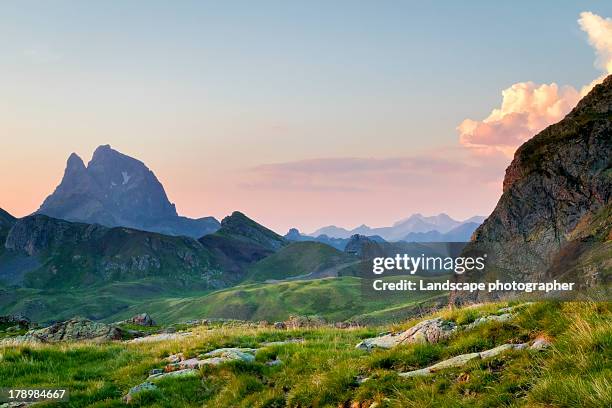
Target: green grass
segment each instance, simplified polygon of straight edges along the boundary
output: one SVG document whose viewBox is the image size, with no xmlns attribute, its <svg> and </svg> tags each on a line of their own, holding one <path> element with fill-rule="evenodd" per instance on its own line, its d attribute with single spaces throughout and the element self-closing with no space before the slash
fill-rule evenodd
<svg viewBox="0 0 612 408">
<path fill-rule="evenodd" d="M 300 280 L 268 284 L 247 284 L 216 291 L 184 291 L 173 289 L 162 290 L 156 281 L 122 282 L 86 290 L 63 291 L 28 289 L 17 289 L 0 296 L 0 314 L 26 313 L 33 321 L 46 322 L 53 320 L 64 320 L 77 315 L 109 322 L 123 320 L 144 312 L 149 313 L 155 321 L 164 324 L 174 323 L 192 319 L 213 318 L 227 318 L 245 320 L 283 320 L 292 315 L 320 315 L 331 321 L 343 321 L 351 318 L 371 324 L 400 320 L 415 314 L 415 309 L 422 301 L 427 304 L 440 297 L 439 293 L 428 294 L 423 292 L 373 298 L 362 297 L 362 280 L 355 277 L 344 277 L 312 280 Z M 393 314 L 388 308 L 394 308 Z"/>
<path fill-rule="evenodd" d="M 254 282 L 266 281 L 272 279 L 279 280 L 321 271 L 341 265 L 348 265 L 355 262 L 357 259 L 333 248 L 327 245 L 316 242 L 295 242 L 273 254 L 256 263 L 249 268 L 247 280 Z"/>
<path fill-rule="evenodd" d="M 612 405 L 612 313 L 610 303 L 575 302 L 569 303 L 544 302 L 524 307 L 517 318 L 505 323 L 490 322 L 471 331 L 462 332 L 440 344 L 400 346 L 392 350 L 376 350 L 370 353 L 353 348 L 356 343 L 390 327 L 383 327 L 342 330 L 328 328 L 286 331 L 249 327 L 196 328 L 193 335 L 182 340 L 139 345 L 126 343 L 42 345 L 0 348 L 0 387 L 68 387 L 72 397 L 67 406 L 109 407 L 122 405 L 121 398 L 131 387 L 144 381 L 149 370 L 163 365 L 162 357 L 181 350 L 189 357 L 223 346 L 255 347 L 262 341 L 301 337 L 306 342 L 265 348 L 259 352 L 254 363 L 232 363 L 202 369 L 201 378 L 167 380 L 160 383 L 158 390 L 142 394 L 133 401 L 133 406 L 176 407 L 346 407 L 353 406 L 368 407 L 375 402 L 381 407 L 604 407 Z M 545 352 L 513 351 L 488 360 L 476 360 L 461 368 L 443 370 L 430 377 L 403 379 L 396 372 L 421 368 L 461 353 L 484 350 L 503 343 L 527 341 L 543 334 L 552 340 L 554 346 Z M 461 322 L 486 314 L 502 305 L 486 306 L 436 314 Z M 284 363 L 271 368 L 264 363 L 277 358 Z M 414 320 L 397 325 L 396 329 L 409 327 L 418 321 Z M 370 379 L 360 385 L 358 375 Z"/>
</svg>

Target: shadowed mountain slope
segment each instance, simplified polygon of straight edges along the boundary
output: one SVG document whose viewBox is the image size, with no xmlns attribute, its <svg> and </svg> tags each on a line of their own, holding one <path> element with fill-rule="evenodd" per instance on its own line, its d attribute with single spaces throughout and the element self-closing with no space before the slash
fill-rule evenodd
<svg viewBox="0 0 612 408">
<path fill-rule="evenodd" d="M 594 87 L 563 120 L 545 129 L 518 149 L 512 162 L 506 171 L 503 187 L 503 194 L 493 212 L 474 234 L 474 244 L 494 255 L 494 266 L 502 275 L 531 280 L 560 276 L 574 267 L 574 277 L 579 277 L 578 286 L 589 286 L 596 282 L 610 280 L 612 251 L 610 231 L 612 224 L 610 207 L 612 195 L 612 75 L 602 83 Z"/>
</svg>

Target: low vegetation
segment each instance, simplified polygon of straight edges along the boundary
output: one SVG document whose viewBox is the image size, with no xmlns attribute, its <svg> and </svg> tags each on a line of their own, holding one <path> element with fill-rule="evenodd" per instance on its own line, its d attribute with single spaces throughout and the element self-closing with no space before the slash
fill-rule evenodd
<svg viewBox="0 0 612 408">
<path fill-rule="evenodd" d="M 370 352 L 354 348 L 359 341 L 383 331 L 406 329 L 421 320 L 417 319 L 392 326 L 347 329 L 323 328 L 280 330 L 250 325 L 193 328 L 192 335 L 181 339 L 147 343 L 114 342 L 101 344 L 83 343 L 48 345 L 27 345 L 0 348 L 0 387 L 64 387 L 70 389 L 70 406 L 112 407 L 124 405 L 122 398 L 130 388 L 145 381 L 151 369 L 164 367 L 165 356 L 179 352 L 190 358 L 220 347 L 261 347 L 262 342 L 301 338 L 303 342 L 268 346 L 260 349 L 253 363 L 233 362 L 202 368 L 198 377 L 161 380 L 157 389 L 136 394 L 130 406 L 186 407 L 459 407 L 523 406 L 538 407 L 612 407 L 612 304 L 603 302 L 542 302 L 523 306 L 514 319 L 504 322 L 490 321 L 471 330 L 461 331 L 441 343 L 404 345 L 388 350 L 376 349 Z M 553 345 L 545 351 L 516 350 L 485 360 L 477 359 L 462 367 L 443 370 L 431 376 L 416 378 L 400 378 L 397 373 L 421 368 L 460 354 L 485 350 L 506 343 L 522 343 L 540 336 L 549 339 Z M 463 325 L 495 312 L 506 304 L 490 304 L 483 306 L 441 311 L 435 314 Z M 280 364 L 272 366 L 266 363 L 280 359 Z"/>
</svg>

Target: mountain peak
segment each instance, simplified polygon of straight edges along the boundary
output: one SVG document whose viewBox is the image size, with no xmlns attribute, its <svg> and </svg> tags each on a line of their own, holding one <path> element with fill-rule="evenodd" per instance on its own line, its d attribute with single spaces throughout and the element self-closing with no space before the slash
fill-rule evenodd
<svg viewBox="0 0 612 408">
<path fill-rule="evenodd" d="M 110 144 L 105 144 L 107 145 L 101 145 L 96 148 L 93 154 L 93 158 L 96 158 L 96 156 L 99 156 L 114 152 L 116 152 L 116 151 L 112 149 Z"/>
<path fill-rule="evenodd" d="M 162 185 L 153 173 L 143 162 L 114 150 L 109 144 L 97 147 L 86 168 L 80 157 L 74 153 L 69 156 L 63 179 L 54 192 L 42 204 L 38 213 L 70 221 L 101 224 L 110 227 L 121 226 L 174 235 L 186 235 L 197 238 L 218 229 L 218 222 L 213 219 L 194 220 L 178 216 L 175 206 L 170 202 Z"/>
<path fill-rule="evenodd" d="M 69 157 L 67 161 L 67 169 L 74 170 L 85 170 L 85 165 L 83 161 L 80 156 L 73 152 Z"/>
</svg>

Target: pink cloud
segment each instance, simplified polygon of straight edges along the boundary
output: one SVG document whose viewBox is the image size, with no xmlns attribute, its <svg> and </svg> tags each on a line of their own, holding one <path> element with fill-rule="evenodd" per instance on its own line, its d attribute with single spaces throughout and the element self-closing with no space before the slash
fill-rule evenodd
<svg viewBox="0 0 612 408">
<path fill-rule="evenodd" d="M 573 108 L 580 98 L 579 92 L 572 87 L 559 87 L 556 83 L 537 85 L 532 82 L 517 83 L 502 91 L 502 107 L 493 110 L 488 117 L 481 121 L 466 119 L 458 126 L 459 138 L 460 143 L 475 153 L 486 154 L 497 152 L 511 158 L 517 147 L 547 126 L 560 120 Z"/>
<path fill-rule="evenodd" d="M 516 83 L 502 91 L 502 106 L 495 109 L 482 121 L 466 119 L 457 127 L 460 144 L 479 156 L 500 153 L 510 159 L 520 145 L 546 127 L 561 120 L 592 87 L 603 80 L 606 74 L 612 73 L 612 20 L 603 18 L 590 12 L 582 12 L 578 21 L 581 29 L 587 33 L 589 42 L 595 50 L 597 57 L 595 65 L 606 73 L 585 86 L 579 91 L 571 86 L 560 86 L 555 83 L 547 84 L 536 84 L 532 82 L 522 82 Z"/>
</svg>

